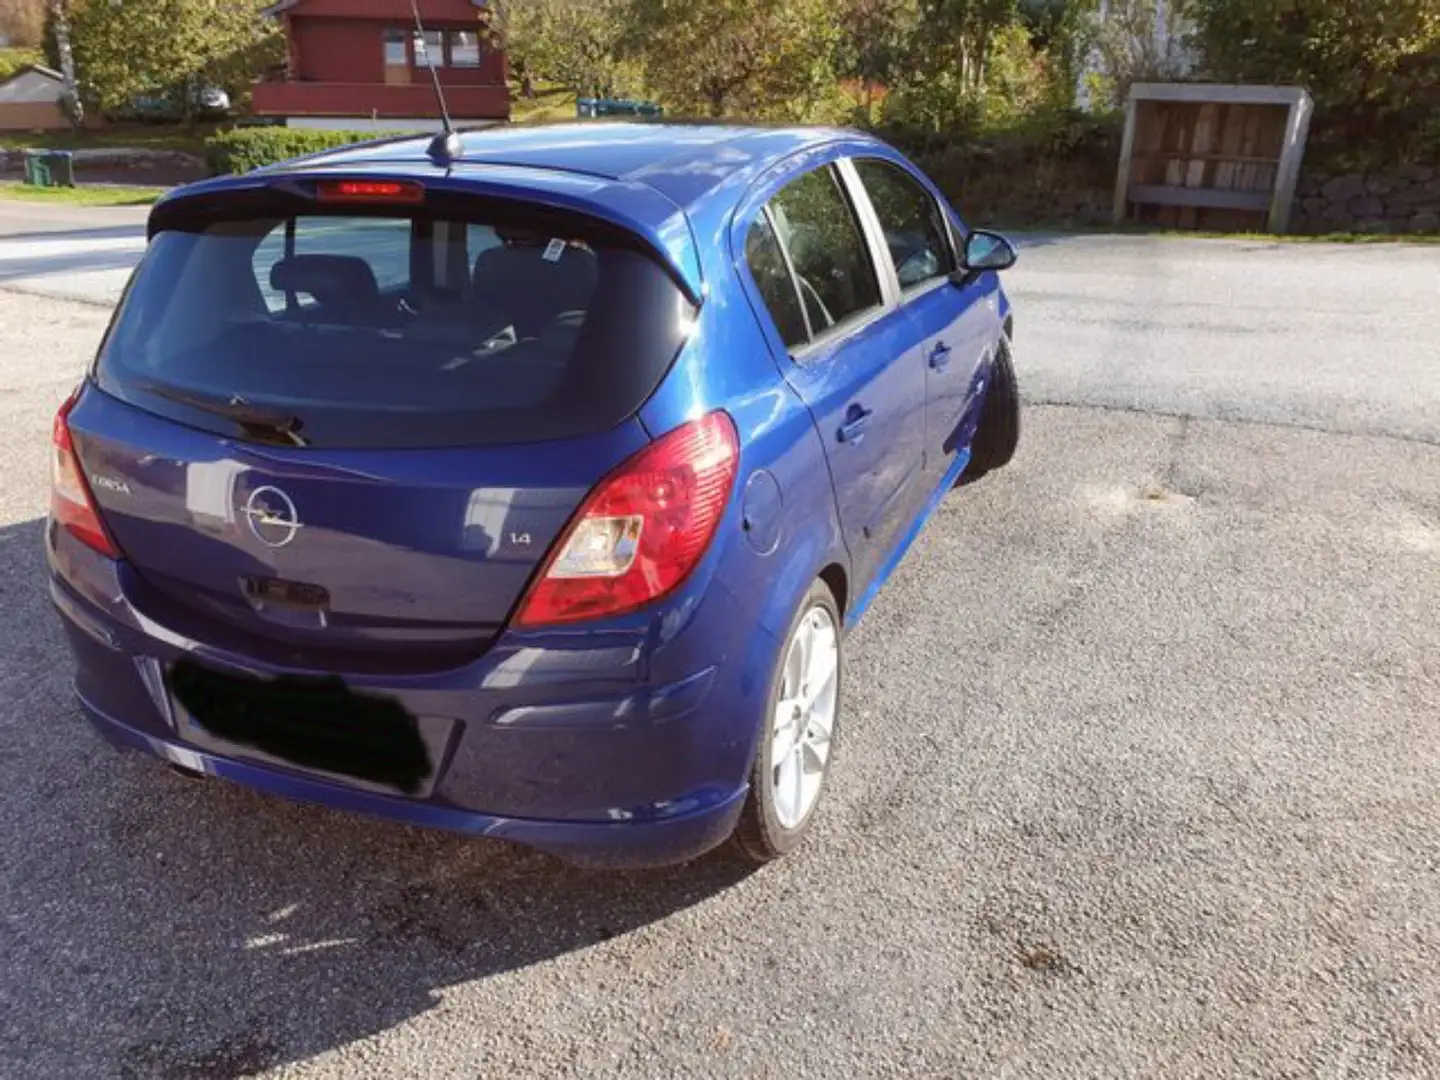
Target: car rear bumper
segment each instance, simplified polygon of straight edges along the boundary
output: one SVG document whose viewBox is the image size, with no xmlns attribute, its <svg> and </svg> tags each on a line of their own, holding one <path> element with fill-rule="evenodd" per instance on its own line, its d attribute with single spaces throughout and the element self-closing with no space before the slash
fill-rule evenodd
<svg viewBox="0 0 1440 1080">
<path fill-rule="evenodd" d="M 343 675 L 351 690 L 394 698 L 414 717 L 434 769 L 421 788 L 411 792 L 295 764 L 216 737 L 192 720 L 170 692 L 165 675 L 182 658 L 228 674 L 265 677 L 289 674 L 188 638 L 153 620 L 129 601 L 125 565 L 108 560 L 50 529 L 51 591 L 76 661 L 76 691 L 88 716 L 109 740 L 187 768 L 280 795 L 407 822 L 517 841 L 578 862 L 612 866 L 664 864 L 693 858 L 721 842 L 730 833 L 743 802 L 776 644 L 733 618 L 734 599 L 724 592 L 681 597 L 679 609 L 585 633 L 504 635 L 485 655 L 459 669 L 423 675 Z"/>
<path fill-rule="evenodd" d="M 581 865 L 616 869 L 667 865 L 695 859 L 724 842 L 733 831 L 748 792 L 740 789 L 725 800 L 665 819 L 593 823 L 501 817 L 431 800 L 413 800 L 333 783 L 288 770 L 220 756 L 140 730 L 99 711 L 81 696 L 79 701 L 92 725 L 115 747 L 149 754 L 190 773 L 222 779 L 293 801 L 312 803 L 423 827 L 436 828 L 522 844 Z"/>
</svg>

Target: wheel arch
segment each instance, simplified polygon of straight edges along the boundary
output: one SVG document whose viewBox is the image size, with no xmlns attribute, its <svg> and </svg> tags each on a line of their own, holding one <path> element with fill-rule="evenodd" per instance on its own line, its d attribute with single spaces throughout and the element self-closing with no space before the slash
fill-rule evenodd
<svg viewBox="0 0 1440 1080">
<path fill-rule="evenodd" d="M 838 562 L 831 562 L 821 570 L 818 575 L 819 579 L 825 583 L 834 597 L 842 620 L 848 611 L 849 593 L 848 574 L 844 566 Z"/>
</svg>

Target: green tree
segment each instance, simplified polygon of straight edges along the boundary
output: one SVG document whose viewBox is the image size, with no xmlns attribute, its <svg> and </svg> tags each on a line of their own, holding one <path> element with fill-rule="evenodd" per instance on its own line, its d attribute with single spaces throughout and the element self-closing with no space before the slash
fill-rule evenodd
<svg viewBox="0 0 1440 1080">
<path fill-rule="evenodd" d="M 631 50 L 643 61 L 647 82 L 673 112 L 800 121 L 828 119 L 825 111 L 834 107 L 837 87 L 837 52 L 841 35 L 839 15 L 829 0 L 631 0 Z"/>
<path fill-rule="evenodd" d="M 934 133 L 951 133 L 974 128 L 984 122 L 987 111 L 987 84 L 997 75 L 991 65 L 999 56 L 1005 83 L 1012 86 L 1031 77 L 1018 75 L 1031 57 L 1026 28 L 1022 24 L 1019 0 L 919 0 L 918 19 L 894 94 L 887 101 L 886 118 L 907 128 Z"/>
<path fill-rule="evenodd" d="M 503 19 L 506 50 L 513 64 L 529 76 L 557 82 L 584 96 L 613 97 L 639 92 L 642 81 L 640 66 L 627 52 L 630 37 L 629 0 L 520 0 L 506 6 Z"/>
<path fill-rule="evenodd" d="M 57 64 L 62 76 L 62 105 L 73 126 L 78 129 L 85 124 L 85 110 L 78 83 L 72 41 L 68 0 L 47 0 L 46 20 L 49 27 L 49 37 L 52 42 Z"/>
<path fill-rule="evenodd" d="M 262 17 L 260 0 L 82 0 L 72 4 L 72 37 L 84 95 L 103 110 L 121 109 L 138 95 L 171 90 L 181 91 L 185 116 L 191 118 L 194 104 L 190 91 L 201 81 L 227 89 L 236 97 L 246 92 L 252 80 L 283 56 L 283 42 L 273 21 Z"/>
<path fill-rule="evenodd" d="M 1184 14 L 1177 4 L 1158 5 L 1155 0 L 1109 0 L 1103 19 L 1097 14 L 1090 16 L 1088 41 L 1097 77 L 1093 90 L 1099 104 L 1109 108 L 1124 108 L 1132 84 L 1139 82 L 1169 82 L 1183 77 L 1188 69 L 1181 45 Z"/>
<path fill-rule="evenodd" d="M 1317 104 L 1317 119 L 1336 136 L 1372 137 L 1397 125 L 1420 124 L 1440 113 L 1440 0 L 1187 0 L 1186 12 L 1195 26 L 1192 42 L 1208 75 L 1227 81 L 1301 85 L 1309 89 Z"/>
<path fill-rule="evenodd" d="M 960 87 L 969 94 L 978 96 L 984 88 L 990 59 L 998 38 L 1020 21 L 1019 0 L 921 0 L 916 58 L 950 70 L 957 76 Z"/>
<path fill-rule="evenodd" d="M 42 43 L 46 19 L 46 0 L 0 0 L 0 34 L 8 38 L 11 46 L 18 48 L 35 48 Z"/>
<path fill-rule="evenodd" d="M 842 26 L 839 51 L 842 74 L 860 81 L 867 92 L 876 86 L 887 87 L 903 74 L 919 19 L 919 0 L 849 0 L 842 8 Z"/>
</svg>

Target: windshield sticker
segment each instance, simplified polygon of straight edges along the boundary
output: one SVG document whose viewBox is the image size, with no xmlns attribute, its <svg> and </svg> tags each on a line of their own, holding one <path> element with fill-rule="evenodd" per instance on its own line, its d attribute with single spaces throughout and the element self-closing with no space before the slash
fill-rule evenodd
<svg viewBox="0 0 1440 1080">
<path fill-rule="evenodd" d="M 543 257 L 547 262 L 558 263 L 564 253 L 566 246 L 565 240 L 553 238 L 549 242 L 544 252 Z"/>
</svg>

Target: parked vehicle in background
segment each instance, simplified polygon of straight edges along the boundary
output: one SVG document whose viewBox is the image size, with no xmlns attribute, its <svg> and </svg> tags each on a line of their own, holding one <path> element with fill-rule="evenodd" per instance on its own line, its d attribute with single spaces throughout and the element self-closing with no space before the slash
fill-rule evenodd
<svg viewBox="0 0 1440 1080">
<path fill-rule="evenodd" d="M 155 123 L 176 123 L 186 117 L 184 86 L 138 95 L 131 103 L 130 107 L 111 116 L 111 120 Z M 200 119 L 220 119 L 228 116 L 231 108 L 231 98 L 225 90 L 212 86 L 198 86 L 191 94 L 191 114 Z"/>
<path fill-rule="evenodd" d="M 148 250 L 88 376 L 56 417 L 54 498 L 47 540 L 53 592 L 78 663 L 77 694 L 102 733 L 193 773 L 220 776 L 279 794 L 527 843 L 580 861 L 619 865 L 690 859 L 734 835 L 756 860 L 788 853 L 810 830 L 840 736 L 845 630 L 856 623 L 946 493 L 1009 462 L 1019 435 L 1010 307 L 996 275 L 1016 260 L 1004 238 L 967 227 L 920 172 L 885 143 L 850 131 L 582 124 L 470 134 L 453 160 L 418 138 L 368 144 L 178 190 L 153 209 Z"/>
<path fill-rule="evenodd" d="M 221 118 L 229 114 L 231 107 L 231 100 L 229 94 L 224 90 L 210 85 L 199 89 L 196 96 L 196 101 L 200 115 L 209 118 Z"/>
</svg>

